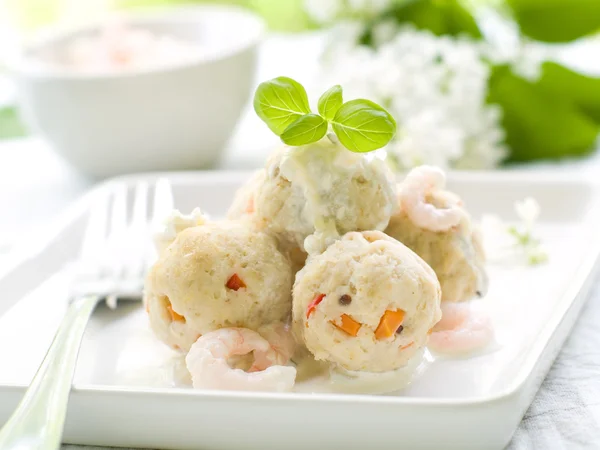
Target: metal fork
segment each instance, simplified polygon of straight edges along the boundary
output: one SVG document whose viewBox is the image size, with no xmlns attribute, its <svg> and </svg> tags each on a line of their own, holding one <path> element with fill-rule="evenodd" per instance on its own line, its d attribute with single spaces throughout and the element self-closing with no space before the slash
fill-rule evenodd
<svg viewBox="0 0 600 450">
<path fill-rule="evenodd" d="M 80 346 L 87 323 L 96 305 L 104 299 L 109 306 L 115 305 L 118 298 L 141 299 L 144 275 L 153 258 L 153 250 L 150 245 L 148 200 L 149 184 L 141 181 L 135 186 L 131 217 L 128 221 L 128 192 L 126 184 L 116 186 L 111 196 L 99 202 L 90 213 L 79 260 L 73 266 L 74 277 L 71 292 L 71 302 L 47 353 L 24 396 L 13 414 L 0 431 L 0 450 L 28 449 L 53 450 L 60 448 L 69 395 Z M 159 180 L 154 187 L 153 221 L 161 220 L 172 206 L 172 198 L 169 183 L 165 180 Z"/>
</svg>

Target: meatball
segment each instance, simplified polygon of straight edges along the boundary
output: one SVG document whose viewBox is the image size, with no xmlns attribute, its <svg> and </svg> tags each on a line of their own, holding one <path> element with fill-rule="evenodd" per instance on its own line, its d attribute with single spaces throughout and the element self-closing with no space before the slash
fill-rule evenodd
<svg viewBox="0 0 600 450">
<path fill-rule="evenodd" d="M 255 330 L 263 325 L 286 320 L 291 310 L 291 288 L 293 280 L 290 260 L 278 250 L 276 240 L 267 234 L 250 228 L 243 221 L 221 221 L 184 229 L 164 251 L 150 271 L 146 282 L 145 293 L 146 303 L 149 307 L 151 324 L 158 336 L 170 345 L 176 344 L 186 351 L 192 343 L 187 339 L 171 339 L 173 322 L 183 322 L 191 331 L 186 330 L 185 336 L 198 335 L 224 327 L 243 327 Z M 154 313 L 154 305 L 163 310 Z M 166 335 L 165 318 L 169 326 Z M 165 315 L 164 309 L 169 310 L 169 316 Z"/>
<path fill-rule="evenodd" d="M 265 176 L 265 172 L 264 168 L 259 170 L 255 171 L 248 181 L 237 190 L 232 203 L 227 213 L 227 219 L 239 219 L 250 215 L 254 212 L 255 196 L 257 188 L 264 182 Z"/>
<path fill-rule="evenodd" d="M 310 235 L 324 238 L 317 242 L 323 242 L 319 252 L 336 238 L 349 231 L 384 230 L 397 205 L 393 176 L 384 161 L 375 157 L 350 152 L 339 144 L 324 139 L 316 143 L 300 147 L 285 147 L 272 155 L 266 165 L 265 179 L 257 187 L 254 201 L 255 220 L 276 235 L 291 248 L 298 248 L 303 251 L 308 250 L 305 246 L 305 239 Z"/>
<path fill-rule="evenodd" d="M 157 337 L 169 346 L 177 350 L 181 350 L 188 351 L 192 345 L 201 335 L 198 331 L 187 323 L 184 317 L 174 311 L 168 297 L 163 295 L 154 295 L 147 291 L 144 298 L 151 328 Z"/>
<path fill-rule="evenodd" d="M 487 277 L 484 265 L 485 259 L 480 235 L 474 227 L 466 210 L 461 206 L 463 211 L 462 218 L 458 225 L 443 231 L 433 231 L 417 226 L 403 209 L 393 215 L 385 233 L 401 242 L 420 256 L 435 272 L 441 285 L 443 301 L 459 302 L 469 300 L 476 296 L 483 296 L 487 290 Z M 457 196 L 445 190 L 436 190 L 429 194 L 428 201 L 438 208 L 447 208 L 451 205 L 463 205 Z M 405 188 L 401 184 L 399 189 Z"/>
<path fill-rule="evenodd" d="M 317 360 L 324 360 L 348 370 L 372 372 L 385 372 L 403 367 L 426 344 L 429 331 L 441 318 L 440 304 L 441 290 L 434 272 L 421 258 L 401 243 L 378 231 L 349 232 L 341 239 L 330 246 L 322 254 L 311 257 L 306 265 L 297 275 L 293 291 L 293 328 L 298 340 L 304 343 Z"/>
<path fill-rule="evenodd" d="M 177 234 L 187 228 L 206 224 L 207 218 L 199 208 L 195 208 L 190 214 L 183 214 L 178 210 L 173 210 L 165 219 L 160 229 L 156 231 L 153 237 L 155 249 L 158 255 L 162 254 L 170 244 L 174 241 Z"/>
<path fill-rule="evenodd" d="M 264 183 L 266 170 L 262 169 L 255 172 L 246 183 L 239 188 L 229 209 L 227 215 L 228 219 L 243 219 L 247 221 L 248 226 L 264 230 L 268 228 L 263 222 L 256 220 L 255 209 L 255 201 L 257 189 Z M 284 238 L 278 240 L 280 250 L 289 257 L 292 263 L 293 272 L 295 273 L 303 267 L 307 257 L 307 253 L 294 243 Z M 282 238 L 279 234 L 271 233 L 277 238 Z"/>
</svg>

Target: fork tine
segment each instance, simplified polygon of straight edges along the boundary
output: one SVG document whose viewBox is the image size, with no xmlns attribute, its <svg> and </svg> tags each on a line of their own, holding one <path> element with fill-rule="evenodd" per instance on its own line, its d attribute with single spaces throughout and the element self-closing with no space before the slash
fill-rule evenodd
<svg viewBox="0 0 600 450">
<path fill-rule="evenodd" d="M 165 178 L 161 178 L 157 180 L 154 195 L 152 217 L 152 224 L 155 229 L 160 226 L 169 213 L 173 210 L 174 206 L 173 194 L 170 182 Z"/>
<path fill-rule="evenodd" d="M 135 186 L 133 209 L 131 221 L 127 231 L 127 240 L 130 252 L 126 255 L 128 263 L 125 268 L 125 276 L 130 280 L 138 279 L 142 277 L 145 266 L 145 260 L 148 256 L 145 250 L 148 244 L 148 182 L 142 181 Z"/>
<path fill-rule="evenodd" d="M 114 280 L 119 280 L 126 265 L 125 257 L 127 253 L 126 249 L 127 243 L 125 238 L 127 227 L 127 186 L 124 184 L 119 184 L 114 188 L 112 205 L 110 211 L 110 228 L 104 251 L 105 258 L 103 260 L 103 273 L 107 276 Z"/>
<path fill-rule="evenodd" d="M 89 215 L 86 229 L 84 235 L 80 252 L 80 261 L 89 261 L 95 259 L 101 252 L 103 242 L 106 237 L 107 231 L 108 196 L 102 196 L 95 205 Z"/>
<path fill-rule="evenodd" d="M 113 238 L 118 237 L 126 229 L 127 223 L 127 186 L 124 184 L 120 184 L 115 189 L 114 194 L 114 198 L 111 210 L 110 231 L 109 238 Z"/>
<path fill-rule="evenodd" d="M 135 189 L 133 211 L 131 226 L 137 230 L 145 230 L 147 224 L 148 216 L 147 209 L 148 183 L 144 181 L 137 183 Z"/>
<path fill-rule="evenodd" d="M 172 190 L 170 182 L 165 178 L 159 178 L 156 183 L 153 198 L 153 206 L 151 222 L 153 233 L 158 232 L 162 227 L 165 219 L 172 211 L 174 207 L 174 202 Z M 148 270 L 158 256 L 154 245 L 148 247 L 148 254 L 146 260 L 146 270 Z"/>
</svg>

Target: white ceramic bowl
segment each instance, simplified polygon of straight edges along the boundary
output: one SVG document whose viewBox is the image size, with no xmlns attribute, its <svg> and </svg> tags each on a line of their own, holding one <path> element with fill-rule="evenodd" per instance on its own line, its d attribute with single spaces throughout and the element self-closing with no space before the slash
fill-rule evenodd
<svg viewBox="0 0 600 450">
<path fill-rule="evenodd" d="M 16 79 L 22 116 L 32 129 L 47 140 L 53 148 L 84 173 L 98 178 L 137 171 L 193 169 L 209 167 L 216 163 L 249 98 L 254 79 L 257 51 L 264 27 L 260 18 L 242 9 L 222 6 L 199 6 L 195 7 L 140 12 L 124 16 L 129 25 L 180 38 L 206 48 L 206 52 L 179 64 L 124 72 L 83 73 L 41 64 L 39 56 L 61 51 L 72 38 L 96 32 L 100 24 L 90 25 L 76 30 L 47 32 L 32 43 L 10 65 Z"/>
</svg>

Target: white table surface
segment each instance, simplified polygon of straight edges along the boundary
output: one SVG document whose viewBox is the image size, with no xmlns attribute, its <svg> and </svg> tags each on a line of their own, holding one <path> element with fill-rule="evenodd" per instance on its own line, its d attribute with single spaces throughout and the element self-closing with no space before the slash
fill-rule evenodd
<svg viewBox="0 0 600 450">
<path fill-rule="evenodd" d="M 600 449 L 600 325 L 600 283 L 598 283 L 573 333 L 553 367 L 515 435 L 509 450 Z M 70 203 L 93 185 L 92 181 L 85 179 L 65 163 L 42 142 L 34 138 L 0 142 L 0 212 L 0 266 L 10 260 L 12 252 L 17 251 L 24 238 L 51 220 Z M 229 169 L 246 169 L 260 166 L 274 140 L 267 132 L 263 132 L 249 107 L 224 156 L 221 167 Z M 289 55 L 288 59 L 280 58 L 275 66 L 262 64 L 258 79 L 292 73 L 299 78 L 310 77 L 310 67 L 292 50 L 288 41 L 283 55 Z M 552 170 L 569 171 L 576 177 L 596 177 L 600 172 L 599 158 L 595 157 L 588 160 L 561 164 L 539 164 L 536 170 Z M 261 58 L 276 51 L 281 44 L 276 41 L 265 46 Z M 65 449 L 93 448 L 65 445 Z M 301 46 L 306 51 L 306 41 Z"/>
</svg>

